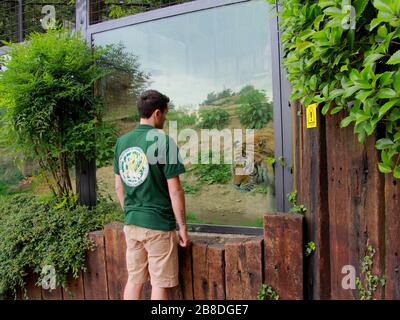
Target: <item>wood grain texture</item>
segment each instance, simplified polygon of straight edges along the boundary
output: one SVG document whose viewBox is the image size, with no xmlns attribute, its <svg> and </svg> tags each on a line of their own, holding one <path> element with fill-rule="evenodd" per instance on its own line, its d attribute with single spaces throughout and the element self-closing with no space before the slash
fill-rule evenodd
<svg viewBox="0 0 400 320">
<path fill-rule="evenodd" d="M 327 124 L 326 128 L 328 176 L 330 240 L 331 264 L 331 287 L 333 299 L 359 299 L 357 290 L 345 290 L 342 286 L 342 280 L 344 276 L 341 269 L 346 265 L 351 265 L 356 268 L 357 276 L 361 271 L 361 263 L 366 253 L 368 244 L 373 246 L 377 252 L 374 258 L 374 273 L 382 275 L 384 271 L 384 225 L 385 221 L 384 176 L 377 171 L 377 164 L 379 160 L 378 153 L 374 147 L 375 143 L 375 136 L 368 137 L 364 145 L 360 144 L 353 132 L 352 126 L 345 128 L 340 128 L 340 122 L 346 116 L 343 112 L 327 117 Z M 380 287 L 375 294 L 375 298 L 379 299 L 383 297 L 383 291 Z"/>
<path fill-rule="evenodd" d="M 325 117 L 319 112 L 317 112 L 317 128 L 306 128 L 306 116 L 298 117 L 298 123 L 299 129 L 297 133 L 300 137 L 300 150 L 298 150 L 301 161 L 298 167 L 299 176 L 297 180 L 299 185 L 297 202 L 304 205 L 307 209 L 307 213 L 305 216 L 305 244 L 311 241 L 315 243 L 316 248 L 312 255 L 305 259 L 306 294 L 309 299 L 330 299 L 330 250 L 329 227 L 329 211 L 327 185 L 327 162 L 326 147 L 325 124 Z M 297 109 L 301 108 L 301 105 L 297 104 Z"/>
<path fill-rule="evenodd" d="M 250 240 L 243 242 L 232 242 L 225 244 L 225 266 L 226 288 L 226 300 L 257 300 L 257 294 L 263 282 L 262 276 L 263 272 L 262 256 L 263 254 L 263 240 L 259 238 L 257 239 Z"/>
<path fill-rule="evenodd" d="M 225 295 L 224 253 L 224 247 L 220 245 L 209 244 L 205 242 L 195 242 L 192 246 L 193 280 L 194 300 L 225 300 Z"/>
<path fill-rule="evenodd" d="M 89 233 L 89 237 L 95 244 L 95 250 L 87 253 L 86 261 L 87 269 L 83 276 L 84 282 L 84 294 L 86 300 L 108 300 L 109 296 L 108 294 L 107 277 L 107 269 L 105 256 L 105 252 L 104 233 L 100 231 Z"/>
<path fill-rule="evenodd" d="M 106 225 L 104 229 L 105 243 L 105 250 L 107 269 L 107 275 L 109 295 L 109 300 L 122 300 L 124 290 L 128 277 L 126 262 L 126 242 L 123 230 L 123 224 L 118 222 L 113 222 Z"/>
<path fill-rule="evenodd" d="M 283 300 L 300 300 L 304 298 L 303 269 L 303 216 L 297 214 L 278 213 L 274 214 L 264 214 L 264 236 L 265 266 L 264 273 L 265 283 L 273 287 Z"/>
<path fill-rule="evenodd" d="M 394 178 L 392 174 L 386 176 L 385 187 L 386 211 L 386 269 L 385 274 L 386 278 L 385 293 L 385 299 L 400 300 L 400 180 Z"/>
</svg>

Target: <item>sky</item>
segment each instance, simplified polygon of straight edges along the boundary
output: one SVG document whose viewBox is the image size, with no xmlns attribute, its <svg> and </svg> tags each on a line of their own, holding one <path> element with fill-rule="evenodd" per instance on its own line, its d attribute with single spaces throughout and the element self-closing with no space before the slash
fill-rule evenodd
<svg viewBox="0 0 400 320">
<path fill-rule="evenodd" d="M 262 0 L 254 0 L 249 2 L 230 5 L 138 24 L 100 33 L 94 34 L 93 38 L 95 45 L 101 45 L 123 43 L 127 50 L 138 56 L 143 70 L 151 74 L 151 88 L 158 90 L 169 96 L 176 106 L 191 106 L 195 108 L 207 98 L 207 94 L 213 91 L 218 92 L 226 88 L 236 91 L 245 86 L 251 84 L 257 88 L 265 91 L 270 100 L 273 100 L 272 91 L 271 44 L 269 25 L 270 10 L 266 2 Z"/>
</svg>

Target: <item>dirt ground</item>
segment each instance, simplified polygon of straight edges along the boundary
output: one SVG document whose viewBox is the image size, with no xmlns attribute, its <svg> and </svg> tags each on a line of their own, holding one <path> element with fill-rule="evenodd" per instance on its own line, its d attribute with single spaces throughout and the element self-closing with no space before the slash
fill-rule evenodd
<svg viewBox="0 0 400 320">
<path fill-rule="evenodd" d="M 235 189 L 233 185 L 227 184 L 226 185 L 220 184 L 203 184 L 195 194 L 186 194 L 186 207 L 188 214 L 193 215 L 199 220 L 199 223 L 248 226 L 260 226 L 264 212 L 275 210 L 274 199 L 271 195 L 249 192 L 241 192 Z M 114 191 L 114 174 L 111 166 L 101 168 L 97 170 L 97 177 L 99 192 L 104 195 L 109 195 L 117 202 L 117 198 Z M 190 185 L 196 185 L 196 178 L 192 173 L 188 172 L 181 176 L 183 181 L 185 181 Z"/>
</svg>

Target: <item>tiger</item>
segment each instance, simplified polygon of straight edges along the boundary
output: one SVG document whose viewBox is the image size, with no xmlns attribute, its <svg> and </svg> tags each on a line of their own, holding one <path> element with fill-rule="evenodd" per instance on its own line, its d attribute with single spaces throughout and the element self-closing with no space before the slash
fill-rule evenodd
<svg viewBox="0 0 400 320">
<path fill-rule="evenodd" d="M 250 146 L 246 149 L 246 141 L 242 141 L 242 148 L 236 148 L 236 144 L 240 141 L 235 141 L 235 151 L 232 168 L 233 182 L 235 188 L 242 192 L 248 192 L 254 189 L 258 185 L 264 186 L 269 194 L 275 194 L 274 169 L 274 164 L 269 160 L 274 158 L 274 140 L 273 129 L 269 127 L 258 130 L 255 130 L 254 139 L 254 145 Z M 248 163 L 248 160 L 246 156 L 246 150 L 252 152 L 254 149 L 254 158 L 252 163 Z M 251 170 L 250 174 L 244 175 L 238 174 L 239 170 L 236 169 L 246 169 L 246 172 Z M 244 163 L 240 163 L 236 160 L 240 157 L 245 159 Z"/>
</svg>

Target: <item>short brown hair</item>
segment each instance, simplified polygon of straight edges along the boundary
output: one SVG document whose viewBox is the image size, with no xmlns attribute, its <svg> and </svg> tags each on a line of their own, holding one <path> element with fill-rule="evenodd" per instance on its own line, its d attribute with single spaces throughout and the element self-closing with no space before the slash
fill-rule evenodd
<svg viewBox="0 0 400 320">
<path fill-rule="evenodd" d="M 147 90 L 142 93 L 139 97 L 137 103 L 138 108 L 139 112 L 139 116 L 146 119 L 150 118 L 154 111 L 158 109 L 163 112 L 164 112 L 167 107 L 170 100 L 167 96 L 155 90 Z"/>
</svg>

